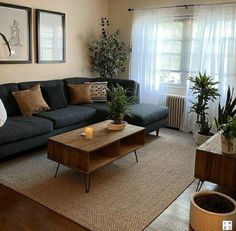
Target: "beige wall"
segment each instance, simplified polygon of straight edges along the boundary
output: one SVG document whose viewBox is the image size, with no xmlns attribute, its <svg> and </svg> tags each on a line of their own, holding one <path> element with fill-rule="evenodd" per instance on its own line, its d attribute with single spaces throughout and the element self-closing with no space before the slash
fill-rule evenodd
<svg viewBox="0 0 236 231">
<path fill-rule="evenodd" d="M 39 64 L 35 63 L 35 53 L 34 49 L 36 45 L 34 41 L 35 37 L 33 33 L 33 64 L 0 64 L 0 83 L 17 82 L 35 80 L 44 80 L 68 77 L 71 76 L 91 76 L 88 55 L 88 51 L 86 45 L 89 35 L 96 35 L 100 33 L 100 17 L 108 15 L 108 0 L 7 0 L 0 0 L 2 2 L 30 7 L 36 10 L 36 8 L 62 12 L 66 14 L 66 36 L 67 40 L 66 49 L 66 63 L 58 64 Z M 33 12 L 33 31 L 34 32 L 35 27 L 34 14 L 34 10 Z"/>
<path fill-rule="evenodd" d="M 108 9 L 110 21 L 111 21 L 111 30 L 113 31 L 117 29 L 120 29 L 120 38 L 128 44 L 130 44 L 131 35 L 132 21 L 132 12 L 128 12 L 128 8 L 140 9 L 147 8 L 152 8 L 166 6 L 172 6 L 186 4 L 192 4 L 212 2 L 232 2 L 232 0 L 225 0 L 221 1 L 217 0 L 109 0 L 109 9 Z M 128 63 L 127 66 L 127 71 L 120 76 L 127 79 L 129 75 L 128 68 Z"/>
</svg>

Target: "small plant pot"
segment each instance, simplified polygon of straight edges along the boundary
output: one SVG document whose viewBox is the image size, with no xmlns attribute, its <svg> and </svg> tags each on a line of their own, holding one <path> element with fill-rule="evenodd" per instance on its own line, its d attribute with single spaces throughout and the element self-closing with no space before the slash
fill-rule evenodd
<svg viewBox="0 0 236 231">
<path fill-rule="evenodd" d="M 222 230 L 223 225 L 223 221 L 228 221 L 232 222 L 233 227 L 229 230 L 236 230 L 236 204 L 235 200 L 224 194 L 218 192 L 210 191 L 204 191 L 200 192 L 194 193 L 191 199 L 190 212 L 190 224 L 194 231 L 213 231 Z"/>
<path fill-rule="evenodd" d="M 122 123 L 118 124 L 116 124 L 113 122 L 108 123 L 107 125 L 107 129 L 109 130 L 116 131 L 124 129 L 127 124 L 127 122 L 126 121 L 122 121 Z"/>
<path fill-rule="evenodd" d="M 197 131 L 196 134 L 195 140 L 197 145 L 201 145 L 202 144 L 210 138 L 213 134 L 206 136 L 208 135 L 203 135 L 198 132 L 200 131 Z"/>
<path fill-rule="evenodd" d="M 236 138 L 232 139 L 228 141 L 225 137 L 226 136 L 221 135 L 222 148 L 222 152 L 226 154 L 236 154 Z"/>
</svg>

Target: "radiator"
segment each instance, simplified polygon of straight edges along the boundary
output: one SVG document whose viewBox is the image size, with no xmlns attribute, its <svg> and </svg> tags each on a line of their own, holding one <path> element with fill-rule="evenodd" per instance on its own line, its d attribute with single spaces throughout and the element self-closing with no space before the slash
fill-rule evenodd
<svg viewBox="0 0 236 231">
<path fill-rule="evenodd" d="M 166 105 L 169 109 L 169 116 L 168 127 L 179 129 L 180 128 L 183 115 L 184 110 L 184 106 L 185 98 L 184 96 L 172 95 L 168 95 L 166 99 Z"/>
</svg>

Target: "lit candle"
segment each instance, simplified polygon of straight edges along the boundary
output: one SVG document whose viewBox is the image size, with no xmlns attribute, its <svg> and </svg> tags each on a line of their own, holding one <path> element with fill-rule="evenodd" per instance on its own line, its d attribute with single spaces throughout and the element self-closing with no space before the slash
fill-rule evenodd
<svg viewBox="0 0 236 231">
<path fill-rule="evenodd" d="M 91 127 L 86 127 L 85 130 L 85 138 L 88 139 L 92 139 L 93 137 L 93 128 Z"/>
</svg>

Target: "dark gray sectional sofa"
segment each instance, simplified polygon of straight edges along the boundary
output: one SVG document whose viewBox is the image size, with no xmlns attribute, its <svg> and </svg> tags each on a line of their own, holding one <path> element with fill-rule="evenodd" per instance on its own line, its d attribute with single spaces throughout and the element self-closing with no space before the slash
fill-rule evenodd
<svg viewBox="0 0 236 231">
<path fill-rule="evenodd" d="M 117 84 L 129 89 L 129 94 L 135 95 L 137 99 L 135 103 L 131 107 L 131 109 L 133 116 L 125 118 L 128 123 L 144 127 L 146 128 L 146 133 L 149 133 L 167 125 L 168 111 L 167 107 L 139 103 L 139 84 L 133 80 L 111 79 L 75 77 L 76 78 L 68 78 L 60 80 L 38 81 L 6 84 L 0 85 L 0 97 L 7 111 L 8 118 L 4 126 L 0 128 L 0 159 L 39 146 L 46 144 L 48 137 L 85 126 L 97 122 L 107 119 L 108 112 L 106 103 L 97 103 L 78 105 L 69 105 L 69 93 L 67 88 L 67 84 L 76 84 L 95 81 L 107 81 L 109 86 Z M 49 111 L 41 112 L 30 117 L 26 117 L 21 115 L 19 108 L 11 92 L 15 91 L 28 89 L 36 85 L 39 82 L 41 87 L 57 85 L 62 88 L 68 103 L 65 107 Z"/>
</svg>

